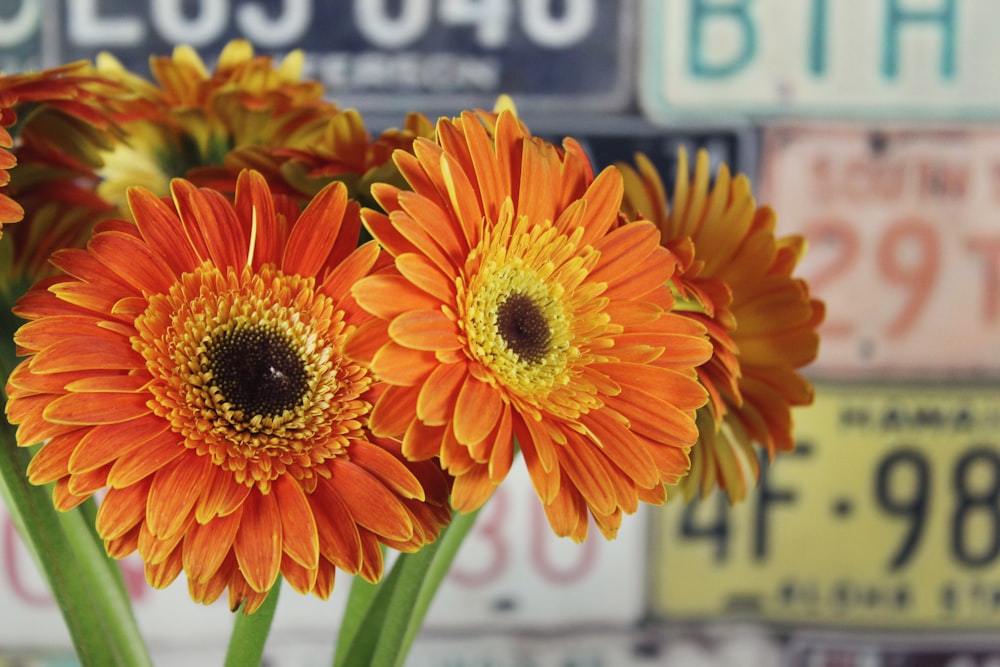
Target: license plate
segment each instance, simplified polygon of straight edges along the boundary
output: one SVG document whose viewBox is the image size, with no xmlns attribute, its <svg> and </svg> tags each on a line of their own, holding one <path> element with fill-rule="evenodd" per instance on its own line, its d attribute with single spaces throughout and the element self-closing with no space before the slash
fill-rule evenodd
<svg viewBox="0 0 1000 667">
<path fill-rule="evenodd" d="M 210 63 L 225 43 L 234 38 L 250 39 L 259 52 L 283 53 L 296 48 L 306 52 L 305 77 L 320 80 L 338 101 L 364 109 L 446 111 L 473 106 L 492 108 L 498 93 L 510 93 L 522 109 L 610 111 L 623 109 L 633 97 L 635 11 L 632 0 L 409 0 L 319 1 L 201 2 L 107 0 L 103 2 L 59 2 L 61 16 L 52 23 L 53 54 L 58 62 L 91 57 L 100 50 L 111 51 L 133 71 L 148 72 L 149 54 L 167 54 L 177 42 L 192 45 Z"/>
<path fill-rule="evenodd" d="M 962 628 L 995 627 L 1000 620 L 1000 396 L 998 386 L 836 384 L 820 383 L 815 405 L 797 413 L 798 450 L 763 467 L 758 490 L 745 502 L 729 508 L 721 494 L 687 506 L 677 501 L 657 513 L 652 563 L 654 612 L 669 618 L 749 618 L 803 625 L 829 625 Z"/>
<path fill-rule="evenodd" d="M 768 126 L 764 134 L 760 184 L 761 201 L 776 209 L 780 234 L 802 233 L 810 243 L 799 270 L 814 292 L 828 304 L 818 359 L 812 369 L 814 373 L 852 378 L 891 374 L 917 377 L 964 376 L 1000 371 L 1000 214 L 1000 130 L 989 126 L 953 125 L 787 124 Z"/>
<path fill-rule="evenodd" d="M 1000 4 L 992 0 L 715 0 L 647 0 L 643 5 L 639 92 L 643 108 L 653 117 L 684 115 L 706 116 L 804 114 L 898 117 L 997 117 L 1000 113 L 1000 70 L 995 65 L 995 27 L 1000 21 Z"/>
</svg>

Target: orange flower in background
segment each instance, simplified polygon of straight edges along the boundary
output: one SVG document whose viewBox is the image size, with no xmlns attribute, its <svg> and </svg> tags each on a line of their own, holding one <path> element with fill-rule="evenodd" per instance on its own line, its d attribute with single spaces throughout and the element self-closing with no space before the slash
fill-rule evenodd
<svg viewBox="0 0 1000 667">
<path fill-rule="evenodd" d="M 121 83 L 130 93 L 133 111 L 123 126 L 127 135 L 102 154 L 100 195 L 127 214 L 126 190 L 138 184 L 160 195 L 166 195 L 171 178 L 182 177 L 230 193 L 241 168 L 253 168 L 266 176 L 273 190 L 282 185 L 279 170 L 284 160 L 276 151 L 310 147 L 324 132 L 327 124 L 341 113 L 337 105 L 323 100 L 324 90 L 318 81 L 300 80 L 304 53 L 292 50 L 279 64 L 270 56 L 256 56 L 250 42 L 235 39 L 223 48 L 214 71 L 210 72 L 197 52 L 188 46 L 178 46 L 171 56 L 152 57 L 150 64 L 155 84 L 129 71 L 108 53 L 98 55 L 96 69 L 104 76 Z"/>
<path fill-rule="evenodd" d="M 370 196 L 371 185 L 378 182 L 388 182 L 400 186 L 404 184 L 391 158 L 393 151 L 400 149 L 410 152 L 415 137 L 434 138 L 434 124 L 422 114 L 408 113 L 402 128 L 386 130 L 373 140 L 359 111 L 349 109 L 330 119 L 320 137 L 307 147 L 278 151 L 290 159 L 281 166 L 281 173 L 297 192 L 311 193 L 332 180 L 343 181 L 354 199 L 375 205 Z"/>
<path fill-rule="evenodd" d="M 623 182 L 610 167 L 595 178 L 579 145 L 569 141 L 564 150 L 531 136 L 513 113 L 503 110 L 495 117 L 470 113 L 437 123 L 437 143 L 417 139 L 413 154 L 397 152 L 394 159 L 413 192 L 379 184 L 372 193 L 386 213 L 364 210 L 365 226 L 395 260 L 394 266 L 359 281 L 352 291 L 360 305 L 378 318 L 360 327 L 347 345 L 347 355 L 366 362 L 388 386 L 370 416 L 373 433 L 389 436 L 403 433 L 403 454 L 418 461 L 440 456 L 441 465 L 455 477 L 451 504 L 465 513 L 480 507 L 508 473 L 514 458 L 516 440 L 554 532 L 580 541 L 587 536 L 589 514 L 606 537 L 615 535 L 623 513 L 635 512 L 639 501 L 658 503 L 665 499 L 664 482 L 675 482 L 688 470 L 688 448 L 697 438 L 694 415 L 707 398 L 693 370 L 712 354 L 701 324 L 670 312 L 675 300 L 667 286 L 678 260 L 659 245 L 658 229 L 648 222 L 617 227 Z"/>
<path fill-rule="evenodd" d="M 86 249 L 58 251 L 52 260 L 66 273 L 38 283 L 20 300 L 15 313 L 29 321 L 15 334 L 20 353 L 27 357 L 9 377 L 7 411 L 21 446 L 44 442 L 27 471 L 33 483 L 55 482 L 54 501 L 59 510 L 68 510 L 104 488 L 96 528 L 114 558 L 139 550 L 151 585 L 163 588 L 184 571 L 192 598 L 208 604 L 228 588 L 231 607 L 250 613 L 260 606 L 280 574 L 298 591 L 328 597 L 338 568 L 373 581 L 382 576 L 381 544 L 411 552 L 434 538 L 451 517 L 447 504 L 450 482 L 435 462 L 410 463 L 403 457 L 400 442 L 372 436 L 364 426 L 379 390 L 370 371 L 341 354 L 346 338 L 370 318 L 349 295 L 353 283 L 383 263 L 373 242 L 356 249 L 361 220 L 342 183 L 326 187 L 301 212 L 293 200 L 271 193 L 261 175 L 248 171 L 238 177 L 234 201 L 180 179 L 171 184 L 172 202 L 140 188 L 129 191 L 132 221 L 101 221 Z"/>
<path fill-rule="evenodd" d="M 681 148 L 673 198 L 668 207 L 664 186 L 654 166 L 643 156 L 637 156 L 637 169 L 618 164 L 626 182 L 623 209 L 627 217 L 652 220 L 660 229 L 662 243 L 679 257 L 682 265 L 674 281 L 681 309 L 706 326 L 715 351 L 711 360 L 697 371 L 711 398 L 707 406 L 698 412 L 699 442 L 691 451 L 691 474 L 681 481 L 687 498 L 706 494 L 718 485 L 735 501 L 745 498 L 749 478 L 757 479 L 758 467 L 755 442 L 773 457 L 776 452 L 794 450 L 790 407 L 811 404 L 813 397 L 812 385 L 796 371 L 816 358 L 819 340 L 817 330 L 825 312 L 822 302 L 810 297 L 807 283 L 791 276 L 806 246 L 800 236 L 775 238 L 775 215 L 770 208 L 756 206 L 749 181 L 741 174 L 732 179 L 726 165 L 721 165 L 712 186 L 707 152 L 699 151 L 692 180 L 685 151 Z"/>
<path fill-rule="evenodd" d="M 94 129 L 105 131 L 109 129 L 108 112 L 114 108 L 111 99 L 116 87 L 94 75 L 91 67 L 83 61 L 37 72 L 0 76 L 0 237 L 4 224 L 20 221 L 24 215 L 24 207 L 7 192 L 11 177 L 10 170 L 19 162 L 12 149 L 21 142 L 20 135 L 33 125 L 46 128 L 39 134 L 46 149 L 63 164 L 72 163 L 78 150 L 85 149 L 85 141 L 71 141 L 53 130 L 77 127 L 84 139 L 93 139 L 100 136 Z M 10 129 L 20 122 L 18 137 L 12 136 Z M 20 110 L 30 106 L 27 118 L 19 118 Z M 62 140 L 58 148 L 53 147 Z"/>
</svg>

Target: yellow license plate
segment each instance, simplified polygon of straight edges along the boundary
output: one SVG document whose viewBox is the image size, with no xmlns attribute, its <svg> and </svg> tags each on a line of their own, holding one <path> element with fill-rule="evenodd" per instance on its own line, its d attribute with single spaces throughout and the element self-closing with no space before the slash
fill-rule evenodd
<svg viewBox="0 0 1000 667">
<path fill-rule="evenodd" d="M 763 467 L 759 488 L 747 501 L 730 508 L 721 494 L 690 505 L 674 500 L 656 513 L 652 559 L 654 614 L 675 618 L 751 618 L 803 624 L 877 624 L 898 627 L 976 627 L 1000 624 L 1000 385 L 926 385 L 820 384 L 815 405 L 795 412 L 798 449 Z"/>
</svg>

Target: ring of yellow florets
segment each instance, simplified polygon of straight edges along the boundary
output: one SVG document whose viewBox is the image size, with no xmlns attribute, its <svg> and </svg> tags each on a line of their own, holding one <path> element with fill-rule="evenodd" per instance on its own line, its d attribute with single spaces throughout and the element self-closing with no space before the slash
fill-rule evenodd
<svg viewBox="0 0 1000 667">
<path fill-rule="evenodd" d="M 471 281 L 465 318 L 470 349 L 473 356 L 491 370 L 498 381 L 518 395 L 527 396 L 545 395 L 555 386 L 567 382 L 565 371 L 572 352 L 569 337 L 568 322 L 562 304 L 551 288 L 518 257 L 501 264 L 488 261 Z"/>
<path fill-rule="evenodd" d="M 210 455 L 216 464 L 232 471 L 237 482 L 267 487 L 270 481 L 287 472 L 304 481 L 314 474 L 325 474 L 321 464 L 343 453 L 351 438 L 361 437 L 362 419 L 372 406 L 360 397 L 373 382 L 368 371 L 339 354 L 350 331 L 330 297 L 315 291 L 314 279 L 285 274 L 269 266 L 255 273 L 248 268 L 223 272 L 207 262 L 192 273 L 184 274 L 168 293 L 151 297 L 146 311 L 136 319 L 137 337 L 132 341 L 154 379 L 149 389 L 154 396 L 152 410 L 167 421 L 191 449 Z"/>
<path fill-rule="evenodd" d="M 600 295 L 605 285 L 585 281 L 600 255 L 590 247 L 581 247 L 582 228 L 567 236 L 548 223 L 534 223 L 525 217 L 515 218 L 507 203 L 493 228 L 488 228 L 466 263 L 465 277 L 458 280 L 457 301 L 459 320 L 464 325 L 469 355 L 490 371 L 493 381 L 524 409 L 533 412 L 542 411 L 572 419 L 601 405 L 597 390 L 582 378 L 582 367 L 602 358 L 594 353 L 604 346 L 610 318 L 602 311 L 607 300 Z"/>
</svg>

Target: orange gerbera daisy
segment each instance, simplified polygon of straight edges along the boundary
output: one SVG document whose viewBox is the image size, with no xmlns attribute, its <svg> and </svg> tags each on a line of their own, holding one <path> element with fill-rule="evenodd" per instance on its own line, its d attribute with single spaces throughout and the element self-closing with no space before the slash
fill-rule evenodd
<svg viewBox="0 0 1000 667">
<path fill-rule="evenodd" d="M 403 434 L 403 454 L 417 461 L 439 456 L 442 466 L 455 477 L 451 504 L 464 513 L 481 506 L 510 470 L 516 439 L 554 532 L 581 541 L 587 536 L 589 513 L 606 537 L 615 535 L 623 513 L 635 511 L 638 501 L 663 502 L 665 482 L 675 482 L 688 470 L 688 447 L 696 440 L 695 411 L 707 398 L 693 371 L 712 351 L 698 322 L 670 313 L 674 300 L 667 286 L 677 260 L 658 244 L 659 234 L 651 223 L 616 227 L 623 183 L 613 168 L 595 177 L 580 147 L 569 141 L 565 151 L 530 135 L 511 111 L 500 111 L 491 133 L 480 117 L 472 113 L 437 123 L 438 143 L 417 139 L 414 154 L 397 152 L 394 159 L 413 192 L 378 184 L 372 194 L 387 213 L 363 210 L 365 226 L 395 260 L 393 267 L 359 281 L 352 290 L 360 305 L 378 318 L 360 327 L 347 346 L 347 354 L 365 362 L 389 385 L 372 410 L 371 429 L 381 435 Z"/>
<path fill-rule="evenodd" d="M 692 449 L 692 473 L 681 481 L 688 498 L 711 491 L 717 485 L 725 490 L 732 502 L 746 496 L 748 476 L 756 479 L 759 469 L 753 443 L 761 445 L 769 455 L 794 449 L 790 407 L 812 403 L 812 385 L 795 370 L 814 360 L 818 350 L 817 328 L 825 313 L 822 302 L 811 298 L 806 282 L 791 276 L 806 244 L 800 236 L 775 238 L 775 215 L 770 208 L 756 206 L 748 179 L 742 174 L 732 178 L 726 165 L 721 166 L 711 186 L 707 152 L 699 151 L 692 182 L 686 152 L 681 148 L 672 205 L 669 209 L 664 187 L 655 167 L 643 156 L 637 156 L 637 170 L 627 165 L 618 165 L 625 179 L 624 211 L 628 217 L 653 220 L 660 229 L 662 243 L 681 258 L 681 269 L 674 280 L 680 308 L 707 327 L 715 350 L 712 359 L 697 371 L 711 398 L 707 406 L 699 412 L 700 443 Z"/>
<path fill-rule="evenodd" d="M 20 353 L 29 357 L 10 375 L 8 412 L 22 446 L 46 441 L 30 464 L 28 477 L 37 484 L 55 481 L 54 500 L 58 509 L 69 509 L 106 486 L 96 525 L 112 557 L 122 557 L 138 549 L 151 585 L 165 587 L 184 570 L 193 599 L 211 603 L 228 587 L 231 607 L 254 612 L 281 574 L 298 590 L 326 598 L 333 588 L 335 567 L 376 581 L 383 567 L 380 543 L 410 551 L 433 539 L 450 517 L 448 479 L 434 462 L 407 463 L 398 441 L 372 437 L 364 425 L 379 388 L 368 369 L 342 356 L 343 341 L 369 318 L 348 295 L 352 283 L 379 265 L 379 250 L 373 242 L 355 249 L 360 223 L 357 204 L 349 201 L 342 183 L 321 190 L 302 213 L 292 200 L 271 193 L 259 173 L 240 174 L 233 204 L 219 193 L 175 179 L 170 203 L 141 188 L 130 190 L 129 201 L 135 223 L 112 219 L 100 222 L 86 250 L 58 251 L 52 261 L 67 273 L 36 284 L 20 301 L 15 312 L 29 321 L 15 334 Z"/>
<path fill-rule="evenodd" d="M 86 62 L 77 62 L 42 71 L 12 75 L 0 75 L 0 236 L 3 236 L 3 224 L 20 221 L 24 215 L 24 208 L 5 190 L 10 181 L 9 171 L 19 162 L 12 151 L 15 145 L 15 138 L 8 129 L 18 122 L 18 109 L 31 105 L 31 116 L 35 119 L 41 117 L 50 118 L 56 115 L 61 118 L 64 126 L 77 126 L 85 136 L 89 127 L 108 128 L 107 104 L 113 85 L 96 76 Z M 63 162 L 69 160 L 84 142 L 67 140 L 58 151 Z M 39 125 L 47 125 L 51 131 L 51 122 L 34 121 Z M 48 143 L 55 140 L 49 132 Z"/>
</svg>

